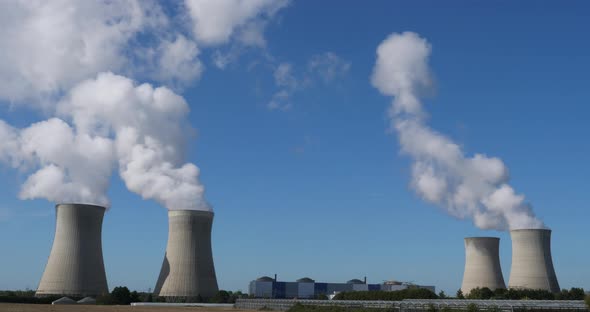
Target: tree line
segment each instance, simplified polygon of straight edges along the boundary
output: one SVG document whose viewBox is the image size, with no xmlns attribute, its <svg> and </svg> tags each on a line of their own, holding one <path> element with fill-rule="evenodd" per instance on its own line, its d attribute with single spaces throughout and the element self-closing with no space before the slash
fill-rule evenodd
<svg viewBox="0 0 590 312">
<path fill-rule="evenodd" d="M 144 292 L 130 291 L 126 286 L 117 286 L 110 293 L 96 297 L 96 303 L 100 305 L 128 305 L 132 302 L 166 302 L 166 298 L 155 296 L 150 292 Z M 34 290 L 18 290 L 14 291 L 0 291 L 0 302 L 5 303 L 49 304 L 54 301 L 64 296 L 62 295 L 53 295 L 40 297 L 36 297 Z M 235 292 L 229 291 L 221 290 L 210 298 L 203 298 L 199 296 L 195 298 L 177 298 L 176 301 L 191 302 L 218 303 L 235 303 L 236 299 L 241 298 L 247 298 L 248 296 L 240 291 Z M 84 298 L 78 296 L 66 296 L 76 301 Z"/>
<path fill-rule="evenodd" d="M 354 291 L 338 293 L 334 298 L 336 300 L 375 300 L 398 301 L 406 299 L 444 299 L 448 298 L 457 299 L 471 299 L 522 300 L 526 299 L 533 300 L 584 300 L 586 296 L 584 289 L 575 287 L 568 290 L 564 288 L 561 292 L 555 293 L 544 290 L 518 289 L 497 289 L 493 291 L 487 287 L 472 289 L 469 294 L 463 294 L 461 290 L 457 291 L 456 297 L 449 297 L 442 290 L 438 295 L 428 289 L 420 288 L 409 288 L 397 291 Z"/>
<path fill-rule="evenodd" d="M 585 296 L 584 288 L 576 288 L 574 287 L 568 290 L 564 288 L 561 292 L 555 293 L 546 290 L 516 289 L 503 289 L 499 288 L 493 291 L 486 287 L 481 288 L 473 288 L 468 295 L 464 295 L 461 290 L 457 290 L 457 299 L 494 299 L 499 300 L 503 299 L 510 300 L 520 300 L 524 299 L 537 300 L 584 300 Z"/>
</svg>

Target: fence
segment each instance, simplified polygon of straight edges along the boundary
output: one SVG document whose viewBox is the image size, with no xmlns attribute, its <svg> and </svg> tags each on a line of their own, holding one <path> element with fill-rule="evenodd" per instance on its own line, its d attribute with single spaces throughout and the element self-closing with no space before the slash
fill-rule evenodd
<svg viewBox="0 0 590 312">
<path fill-rule="evenodd" d="M 401 301 L 368 301 L 346 300 L 318 300 L 296 299 L 237 299 L 235 307 L 239 309 L 257 310 L 262 309 L 268 309 L 280 311 L 287 310 L 296 304 L 319 306 L 335 306 L 351 308 L 373 308 L 390 309 L 400 312 L 420 312 L 429 311 L 433 308 L 439 311 L 445 308 L 453 310 L 466 310 L 471 305 L 477 306 L 478 310 L 486 311 L 508 311 L 512 312 L 519 311 L 587 311 L 584 301 L 580 300 L 472 300 L 444 299 L 408 299 Z"/>
</svg>

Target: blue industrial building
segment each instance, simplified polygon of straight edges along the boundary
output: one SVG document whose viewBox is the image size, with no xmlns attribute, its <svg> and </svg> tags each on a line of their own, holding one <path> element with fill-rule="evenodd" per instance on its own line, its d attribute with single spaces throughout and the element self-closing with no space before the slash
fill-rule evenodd
<svg viewBox="0 0 590 312">
<path fill-rule="evenodd" d="M 276 274 L 274 279 L 268 276 L 264 276 L 250 282 L 249 287 L 249 294 L 257 298 L 275 298 L 279 299 L 302 298 L 314 298 L 321 295 L 329 295 L 340 292 L 349 291 L 375 291 L 379 290 L 388 291 L 393 291 L 405 289 L 411 286 L 428 289 L 434 292 L 435 286 L 428 286 L 410 285 L 406 283 L 397 282 L 393 281 L 380 284 L 367 284 L 366 280 L 352 279 L 345 283 L 331 283 L 317 282 L 311 278 L 305 277 L 293 282 L 282 282 L 276 280 Z"/>
</svg>

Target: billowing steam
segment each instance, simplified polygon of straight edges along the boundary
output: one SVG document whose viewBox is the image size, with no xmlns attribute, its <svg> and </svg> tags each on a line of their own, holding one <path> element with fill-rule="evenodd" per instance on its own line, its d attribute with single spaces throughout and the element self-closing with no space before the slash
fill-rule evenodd
<svg viewBox="0 0 590 312">
<path fill-rule="evenodd" d="M 185 134 L 191 130 L 185 119 L 189 109 L 184 99 L 165 87 L 155 88 L 148 84 L 136 86 L 131 79 L 109 73 L 101 73 L 94 79 L 87 80 L 75 86 L 57 105 L 57 113 L 59 117 L 36 123 L 25 129 L 15 129 L 0 120 L 0 141 L 5 142 L 0 150 L 0 159 L 19 169 L 34 171 L 23 184 L 20 194 L 21 199 L 43 198 L 57 202 L 77 202 L 104 205 L 109 203 L 106 193 L 113 169 L 118 165 L 120 174 L 129 189 L 147 199 L 154 199 L 169 209 L 184 209 L 211 210 L 204 198 L 204 189 L 198 178 L 199 170 L 195 165 L 183 162 Z"/>
<path fill-rule="evenodd" d="M 183 162 L 185 134 L 191 130 L 185 118 L 189 111 L 189 107 L 183 98 L 165 87 L 153 88 L 149 83 L 136 86 L 130 79 L 110 73 L 100 73 L 96 79 L 85 81 L 74 87 L 58 106 L 58 112 L 66 118 L 70 118 L 78 131 L 91 136 L 114 137 L 115 152 L 120 174 L 128 189 L 139 194 L 145 199 L 154 199 L 169 209 L 189 209 L 206 210 L 210 209 L 204 198 L 204 189 L 198 178 L 199 170 L 195 165 Z"/>
<path fill-rule="evenodd" d="M 33 171 L 23 184 L 19 196 L 22 199 L 44 198 L 54 202 L 71 202 L 88 203 L 107 206 L 109 202 L 106 193 L 110 179 L 114 157 L 112 141 L 108 138 L 92 136 L 86 133 L 79 133 L 64 121 L 57 118 L 52 118 L 45 121 L 36 123 L 24 129 L 16 129 L 0 120 L 0 139 L 3 143 L 0 149 L 0 158 L 14 167 L 26 171 Z"/>
<path fill-rule="evenodd" d="M 55 202 L 73 202 L 109 206 L 109 200 L 106 195 L 113 171 L 117 168 L 128 189 L 147 199 L 153 199 L 170 209 L 211 210 L 204 197 L 204 189 L 199 180 L 199 168 L 184 161 L 186 139 L 192 131 L 186 120 L 189 107 L 183 98 L 166 87 L 155 88 L 148 84 L 138 85 L 121 74 L 152 79 L 179 88 L 199 78 L 204 70 L 199 58 L 200 46 L 213 47 L 234 42 L 248 46 L 264 46 L 264 27 L 278 10 L 289 5 L 287 0 L 266 0 L 245 4 L 238 0 L 216 1 L 186 0 L 178 4 L 180 11 L 188 12 L 187 16 L 168 16 L 158 2 L 133 0 L 109 1 L 60 0 L 56 1 L 28 1 L 9 0 L 0 2 L 0 105 L 23 106 L 39 111 L 41 116 L 51 118 L 17 129 L 0 119 L 0 162 L 28 175 L 18 196 L 22 199 L 42 198 Z"/>
<path fill-rule="evenodd" d="M 394 97 L 389 113 L 393 129 L 397 131 L 402 151 L 413 158 L 411 185 L 423 199 L 443 207 L 451 215 L 461 219 L 470 218 L 478 228 L 503 230 L 523 228 L 543 228 L 544 224 L 536 218 L 530 206 L 526 203 L 523 195 L 517 194 L 509 184 L 509 171 L 501 159 L 480 154 L 476 154 L 470 157 L 466 156 L 458 145 L 445 136 L 432 130 L 426 123 L 426 114 L 420 101 L 420 95 L 431 87 L 432 82 L 428 62 L 431 49 L 430 44 L 415 32 L 393 33 L 380 44 L 377 50 L 377 59 L 371 79 L 372 83 L 382 94 Z"/>
</svg>

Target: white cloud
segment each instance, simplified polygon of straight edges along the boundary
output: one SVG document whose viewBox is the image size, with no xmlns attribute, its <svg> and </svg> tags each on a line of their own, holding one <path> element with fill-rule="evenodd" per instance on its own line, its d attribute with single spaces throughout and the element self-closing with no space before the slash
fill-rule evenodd
<svg viewBox="0 0 590 312">
<path fill-rule="evenodd" d="M 14 1 L 8 0 L 0 2 L 0 97 L 13 101 L 20 101 L 30 99 L 37 99 L 53 95 L 70 87 L 78 81 L 94 75 L 100 71 L 121 69 L 127 60 L 123 48 L 130 39 L 150 22 L 139 2 L 134 0 L 106 2 L 65 0 L 49 1 Z"/>
<path fill-rule="evenodd" d="M 425 112 L 420 101 L 420 94 L 431 86 L 431 76 L 428 63 L 431 48 L 428 42 L 415 33 L 393 33 L 381 43 L 377 49 L 377 58 L 371 79 L 372 84 L 383 94 L 394 97 L 390 110 L 391 124 L 398 134 L 402 152 L 412 157 L 414 163 L 412 169 L 412 186 L 418 194 L 426 200 L 441 206 L 451 215 L 460 218 L 470 218 L 479 228 L 503 230 L 521 228 L 539 228 L 544 227 L 543 223 L 535 216 L 531 208 L 525 201 L 525 197 L 516 193 L 508 184 L 509 178 L 508 169 L 500 159 L 479 154 L 470 157 L 465 155 L 460 146 L 447 137 L 434 131 L 425 124 Z"/>
<path fill-rule="evenodd" d="M 350 62 L 346 61 L 334 53 L 332 52 L 326 52 L 321 54 L 315 55 L 309 60 L 308 65 L 308 71 L 311 73 L 315 73 L 326 83 L 328 83 L 343 77 L 347 75 L 349 71 L 351 66 Z"/>
<path fill-rule="evenodd" d="M 99 72 L 109 71 L 136 77 L 150 78 L 174 86 L 184 86 L 199 78 L 204 67 L 198 58 L 200 51 L 195 41 L 176 30 L 157 2 L 148 0 L 94 1 L 63 0 L 49 1 L 22 1 L 8 0 L 0 2 L 0 99 L 17 105 L 23 103 L 43 106 L 49 112 L 56 100 L 70 88 L 81 81 L 94 77 Z"/>
<path fill-rule="evenodd" d="M 188 9 L 193 22 L 193 32 L 198 42 L 207 45 L 218 45 L 228 43 L 233 37 L 237 36 L 242 43 L 249 46 L 264 46 L 265 42 L 263 34 L 266 22 L 275 15 L 277 11 L 287 6 L 289 2 L 288 0 L 217 0 L 213 1 L 205 0 L 185 0 L 185 4 Z"/>
<path fill-rule="evenodd" d="M 85 81 L 72 89 L 67 96 L 59 105 L 59 112 L 66 116 L 71 116 L 73 123 L 78 131 L 95 135 L 114 137 L 120 174 L 129 189 L 147 199 L 154 199 L 169 209 L 185 209 L 210 210 L 204 196 L 204 188 L 199 179 L 199 169 L 193 164 L 184 162 L 184 150 L 187 134 L 192 130 L 185 119 L 190 109 L 184 99 L 166 87 L 155 88 L 148 84 L 135 85 L 131 79 L 109 73 L 102 73 L 95 79 Z"/>
<path fill-rule="evenodd" d="M 288 0 L 221 0 L 211 1 L 187 0 L 185 4 L 189 11 L 194 33 L 184 33 L 186 29 L 178 28 L 177 17 L 184 26 L 183 16 L 168 17 L 156 1 L 146 0 L 96 1 L 56 0 L 51 2 L 7 0 L 0 2 L 0 102 L 15 105 L 28 105 L 53 117 L 21 129 L 13 127 L 0 120 L 0 161 L 29 174 L 21 189 L 20 198 L 45 198 L 52 201 L 69 201 L 108 205 L 106 192 L 113 168 L 118 165 L 120 174 L 129 189 L 145 198 L 153 199 L 170 209 L 211 209 L 204 198 L 204 189 L 199 180 L 199 168 L 184 160 L 184 148 L 191 129 L 185 120 L 190 108 L 185 100 L 167 87 L 155 88 L 148 84 L 136 85 L 130 77 L 156 80 L 173 87 L 182 87 L 199 78 L 205 69 L 199 58 L 202 48 L 230 43 L 230 52 L 214 58 L 216 66 L 223 67 L 236 59 L 243 48 L 265 46 L 264 29 L 277 12 L 288 5 Z"/>
<path fill-rule="evenodd" d="M 287 62 L 279 63 L 275 68 L 273 74 L 275 85 L 278 89 L 273 95 L 267 106 L 271 110 L 279 110 L 286 111 L 292 109 L 291 97 L 296 93 L 316 85 L 320 81 L 326 84 L 332 84 L 343 78 L 348 74 L 351 64 L 334 53 L 330 52 L 326 52 L 311 57 L 307 63 L 307 69 L 304 73 L 299 75 L 299 77 L 295 74 L 293 65 Z"/>
<path fill-rule="evenodd" d="M 292 65 L 288 63 L 280 63 L 276 68 L 273 74 L 275 85 L 280 88 L 272 97 L 271 101 L 266 106 L 271 110 L 280 110 L 284 111 L 288 110 L 293 106 L 290 102 L 290 97 L 292 93 L 296 91 L 300 84 L 294 76 L 292 72 Z"/>
<path fill-rule="evenodd" d="M 209 210 L 209 206 L 204 198 L 204 188 L 198 179 L 199 169 L 193 164 L 184 162 L 184 150 L 187 134 L 192 131 L 186 120 L 189 108 L 185 100 L 166 87 L 155 88 L 148 84 L 137 85 L 128 78 L 110 73 L 101 73 L 95 78 L 84 81 L 73 87 L 57 106 L 57 114 L 61 117 L 39 122 L 23 129 L 16 129 L 0 120 L 0 139 L 7 143 L 0 146 L 0 160 L 12 166 L 30 174 L 21 187 L 20 198 L 25 199 L 43 198 L 55 202 L 76 202 L 103 205 L 109 204 L 106 194 L 113 169 L 118 165 L 120 174 L 128 189 L 147 199 L 154 199 L 169 209 L 186 209 Z"/>
<path fill-rule="evenodd" d="M 200 76 L 203 71 L 203 66 L 198 58 L 199 50 L 196 43 L 179 34 L 173 41 L 163 40 L 160 46 L 159 57 L 157 60 L 156 78 L 160 81 L 165 81 L 187 83 L 196 79 Z"/>
<path fill-rule="evenodd" d="M 426 40 L 411 32 L 405 32 L 401 34 L 392 34 L 380 44 L 377 50 L 377 60 L 372 75 L 371 82 L 382 94 L 395 97 L 396 102 L 392 107 L 394 114 L 403 113 L 408 113 L 417 114 L 422 113 L 421 105 L 418 96 L 421 90 L 431 87 L 431 75 L 428 66 L 428 60 L 431 50 L 431 46 Z"/>
<path fill-rule="evenodd" d="M 64 121 L 57 118 L 52 118 L 45 121 L 35 123 L 25 129 L 15 129 L 1 122 L 4 134 L 9 133 L 11 149 L 0 152 L 0 158 L 13 166 L 29 172 L 32 168 L 32 173 L 23 184 L 19 195 L 20 199 L 29 199 L 42 198 L 56 202 L 76 202 L 89 203 L 108 206 L 109 202 L 106 193 L 115 159 L 113 155 L 114 148 L 110 139 L 79 133 Z"/>
</svg>

